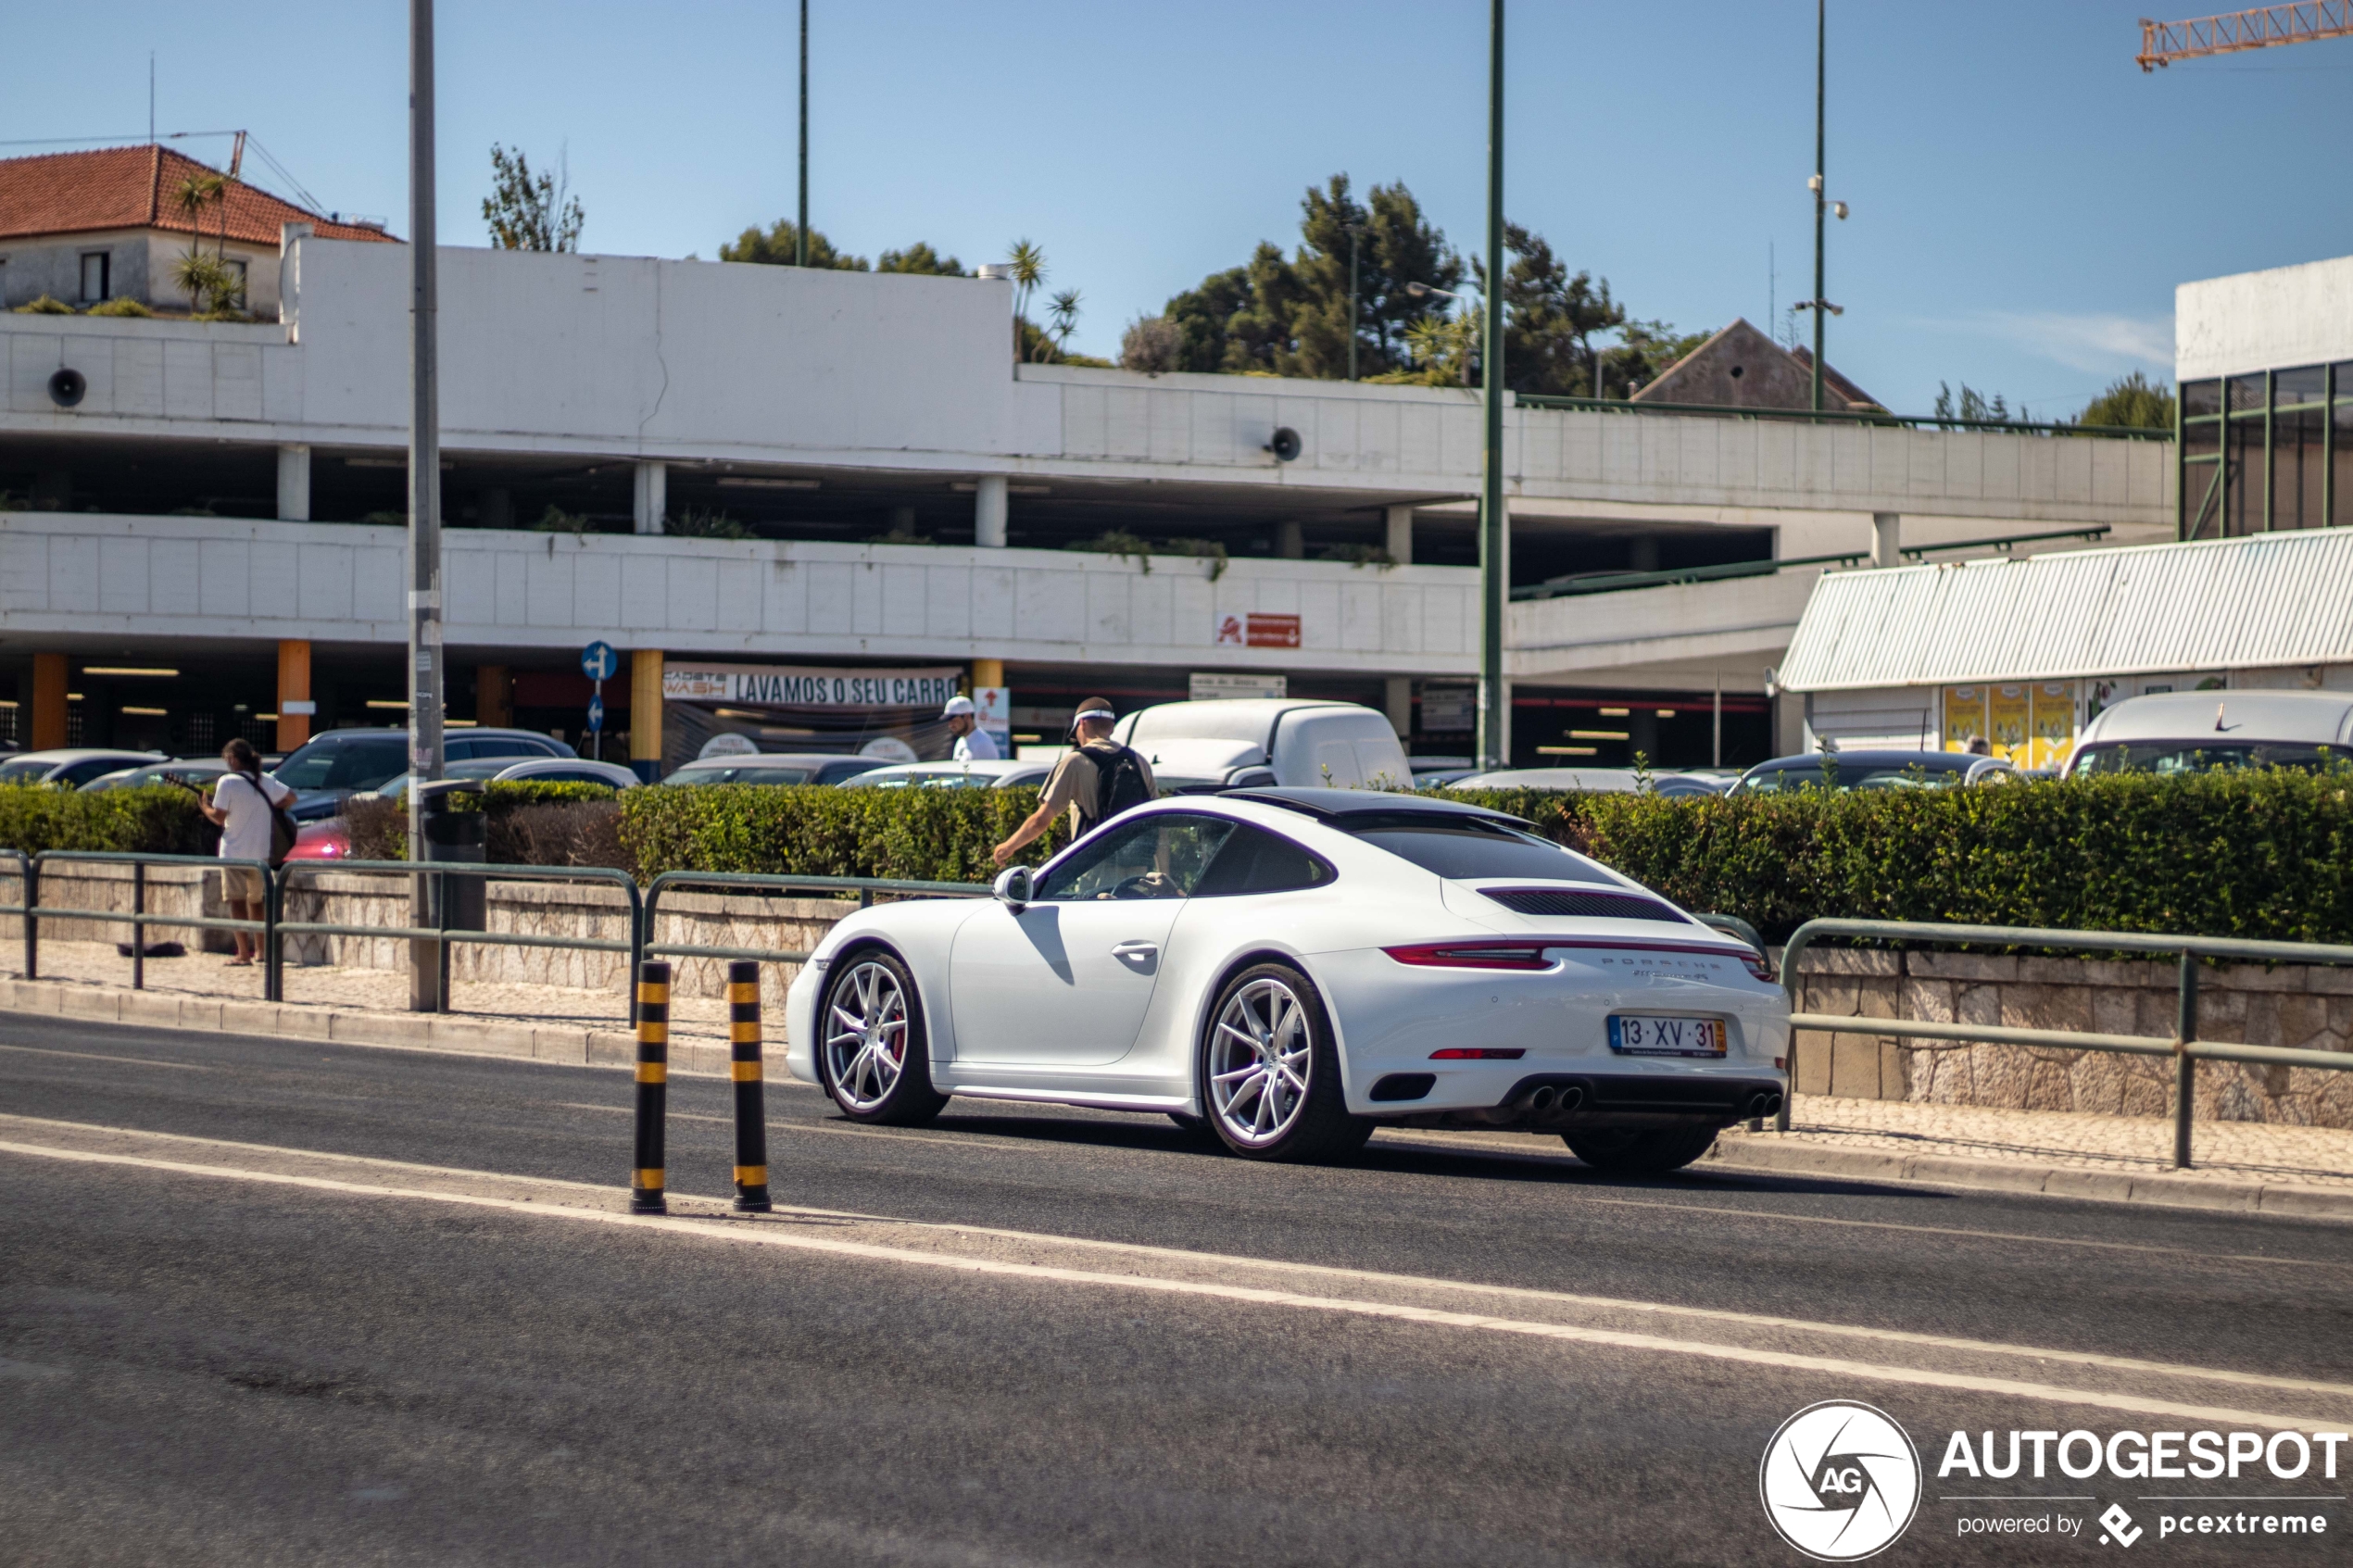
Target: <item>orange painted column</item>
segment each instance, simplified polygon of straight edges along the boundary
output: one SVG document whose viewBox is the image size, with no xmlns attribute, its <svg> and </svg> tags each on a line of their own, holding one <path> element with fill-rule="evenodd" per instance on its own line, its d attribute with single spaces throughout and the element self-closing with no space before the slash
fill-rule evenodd
<svg viewBox="0 0 2353 1568">
<path fill-rule="evenodd" d="M 288 754 L 310 739 L 315 710 L 311 683 L 311 644 L 307 640 L 286 639 L 278 644 L 277 713 L 276 750 Z"/>
<path fill-rule="evenodd" d="M 34 655 L 29 749 L 41 750 L 59 748 L 68 745 L 69 661 L 65 653 L 37 651 Z"/>
<path fill-rule="evenodd" d="M 510 668 L 503 665 L 483 665 L 477 667 L 476 684 L 475 722 L 480 726 L 507 727 L 512 724 L 512 683 Z"/>
</svg>

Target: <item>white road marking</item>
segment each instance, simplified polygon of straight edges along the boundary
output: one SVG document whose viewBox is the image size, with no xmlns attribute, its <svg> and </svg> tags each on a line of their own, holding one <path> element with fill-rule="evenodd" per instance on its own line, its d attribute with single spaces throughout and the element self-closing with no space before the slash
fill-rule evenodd
<svg viewBox="0 0 2353 1568">
<path fill-rule="evenodd" d="M 555 1206 L 479 1194 L 450 1193 L 0 1140 L 0 1153 L 346 1195 L 495 1210 L 746 1245 L 765 1246 L 977 1275 L 1009 1277 L 1416 1323 L 1948 1390 L 1959 1390 L 2218 1424 L 2231 1424 L 2311 1432 L 2340 1429 L 2343 1424 L 2282 1412 L 2202 1406 L 2108 1390 L 2087 1389 L 1593 1327 L 1216 1282 L 1096 1271 L 949 1254 L 824 1237 L 771 1221 L 712 1222 L 673 1216 L 632 1216 L 615 1209 Z M 2207 1369 L 1734 1313 L 1297 1265 L 1110 1243 L 1079 1244 L 1165 1257 L 1193 1264 L 1235 1264 L 1391 1282 L 1427 1288 L 1489 1293 L 1952 1348 L 2312 1393 L 2353 1396 L 2353 1388 Z M 1016 1237 L 1034 1244 L 1072 1245 L 1066 1238 L 926 1224 L 918 1228 Z M 528 1180 L 453 1171 L 472 1179 Z"/>
<path fill-rule="evenodd" d="M 200 1072 L 220 1072 L 226 1070 L 217 1066 L 178 1062 L 150 1059 L 139 1059 L 77 1051 L 0 1044 L 0 1050 L 69 1058 L 80 1060 Z"/>
<path fill-rule="evenodd" d="M 837 1134 L 916 1142 L 928 1145 L 951 1145 L 982 1148 L 993 1151 L 1005 1151 L 1017 1148 L 1011 1144 L 941 1135 L 904 1132 L 824 1123 L 771 1121 L 767 1123 L 769 1131 L 810 1132 Z M 635 1114 L 632 1107 L 604 1106 L 576 1102 L 549 1102 L 559 1108 L 617 1114 Z M 670 1111 L 667 1116 L 673 1120 L 718 1123 L 732 1126 L 734 1118 Z"/>
</svg>

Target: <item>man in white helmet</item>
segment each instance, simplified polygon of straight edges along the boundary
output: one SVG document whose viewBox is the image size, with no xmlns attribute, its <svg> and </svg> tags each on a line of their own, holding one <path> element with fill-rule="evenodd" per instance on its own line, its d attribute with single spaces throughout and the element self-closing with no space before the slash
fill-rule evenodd
<svg viewBox="0 0 2353 1568">
<path fill-rule="evenodd" d="M 999 759 L 1000 753 L 992 734 L 977 726 L 975 706 L 970 696 L 959 695 L 950 698 L 942 712 L 956 738 L 951 759 L 958 761 Z"/>
</svg>

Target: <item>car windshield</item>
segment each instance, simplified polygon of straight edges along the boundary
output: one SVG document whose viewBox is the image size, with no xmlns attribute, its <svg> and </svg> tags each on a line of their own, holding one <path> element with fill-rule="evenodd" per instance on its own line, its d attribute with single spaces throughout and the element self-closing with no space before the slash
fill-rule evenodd
<svg viewBox="0 0 2353 1568">
<path fill-rule="evenodd" d="M 54 759 L 13 760 L 0 767 L 0 784 L 29 784 L 41 780 L 57 765 Z"/>
<path fill-rule="evenodd" d="M 811 783 L 812 774 L 809 768 L 746 761 L 714 765 L 690 764 L 671 774 L 664 782 L 675 785 L 707 784 L 734 783 L 770 785 L 794 785 Z"/>
<path fill-rule="evenodd" d="M 1829 787 L 1841 790 L 1930 789 L 1953 787 L 1968 782 L 1964 770 L 1913 763 L 1901 766 L 1855 764 L 1830 768 L 1816 766 L 1795 767 L 1759 773 L 1743 780 L 1735 788 L 1740 794 Z"/>
<path fill-rule="evenodd" d="M 1364 812 L 1335 818 L 1330 825 L 1447 879 L 1509 878 L 1606 882 L 1593 867 L 1555 843 L 1497 820 L 1431 812 Z"/>
<path fill-rule="evenodd" d="M 2237 769 L 2274 767 L 2317 771 L 2353 764 L 2353 749 L 2331 745 L 2271 743 L 2213 744 L 2206 742 L 2160 741 L 2089 746 L 2079 754 L 2074 771 L 2084 774 L 2150 772 L 2160 774 L 2187 774 Z"/>
<path fill-rule="evenodd" d="M 326 736 L 302 746 L 274 771 L 278 781 L 298 790 L 335 789 L 356 791 L 376 789 L 406 771 L 406 740 L 399 736 L 378 736 L 343 741 Z"/>
<path fill-rule="evenodd" d="M 900 769 L 881 769 L 859 775 L 854 782 L 862 787 L 894 788 L 916 787 L 936 788 L 989 787 L 999 782 L 997 774 L 959 770 L 932 771 Z"/>
</svg>

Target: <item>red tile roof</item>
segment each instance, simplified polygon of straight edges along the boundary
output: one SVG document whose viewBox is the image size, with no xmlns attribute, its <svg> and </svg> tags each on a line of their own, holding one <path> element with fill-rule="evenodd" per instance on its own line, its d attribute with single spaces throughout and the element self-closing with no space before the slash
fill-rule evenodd
<svg viewBox="0 0 2353 1568">
<path fill-rule="evenodd" d="M 191 175 L 218 174 L 226 181 L 226 204 L 206 206 L 200 221 L 206 237 L 220 235 L 225 211 L 227 236 L 235 241 L 276 246 L 283 222 L 309 222 L 320 238 L 391 241 L 382 229 L 331 221 L 157 144 L 0 160 L 0 239 L 147 227 L 189 233 L 196 227 L 177 202 L 176 191 Z"/>
</svg>

